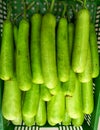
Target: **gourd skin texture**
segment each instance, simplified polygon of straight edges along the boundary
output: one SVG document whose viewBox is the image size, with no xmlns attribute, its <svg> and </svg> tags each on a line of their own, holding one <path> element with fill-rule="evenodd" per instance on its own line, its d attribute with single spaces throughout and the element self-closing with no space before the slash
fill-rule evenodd
<svg viewBox="0 0 100 130">
<path fill-rule="evenodd" d="M 90 47 L 91 51 L 92 63 L 92 78 L 96 78 L 99 74 L 99 56 L 98 51 L 97 38 L 95 30 L 95 26 L 92 22 L 90 25 Z"/>
<path fill-rule="evenodd" d="M 82 113 L 82 114 L 79 118 L 73 119 L 72 120 L 72 124 L 77 127 L 81 126 L 83 124 L 84 120 L 84 113 Z"/>
<path fill-rule="evenodd" d="M 1 49 L 0 64 L 0 69 L 1 67 L 0 72 L 0 76 L 2 80 L 8 80 L 12 78 L 14 74 L 14 66 L 13 68 L 14 64 L 14 51 L 13 36 L 13 26 L 11 22 L 12 21 L 6 20 L 5 20 L 3 24 L 3 31 L 2 38 Z"/>
<path fill-rule="evenodd" d="M 83 107 L 83 113 L 87 114 L 91 114 L 92 113 L 94 108 L 94 104 L 93 91 L 93 83 L 92 78 L 89 82 L 85 83 L 82 84 L 82 93 Z"/>
<path fill-rule="evenodd" d="M 30 118 L 36 115 L 38 107 L 39 101 L 39 85 L 37 84 L 32 84 L 32 86 L 30 90 L 25 92 L 25 94 L 23 102 L 22 111 L 22 115 L 25 117 L 30 117 Z"/>
<path fill-rule="evenodd" d="M 41 61 L 40 46 L 40 40 L 41 28 L 42 16 L 40 14 L 36 13 L 35 15 L 34 13 L 31 19 L 31 60 L 32 74 L 32 79 L 33 83 L 40 84 L 41 84 L 45 81 L 43 79 L 42 68 Z"/>
<path fill-rule="evenodd" d="M 65 111 L 64 118 L 62 122 L 63 125 L 70 125 L 71 124 L 71 120 L 70 116 L 69 116 L 67 111 Z"/>
<path fill-rule="evenodd" d="M 44 101 L 40 98 L 39 103 L 38 110 L 35 118 L 36 122 L 37 125 L 41 126 L 45 125 L 46 121 L 46 102 Z"/>
<path fill-rule="evenodd" d="M 67 82 L 62 83 L 62 88 L 64 92 L 65 96 L 73 96 L 75 89 L 76 80 L 76 76 L 75 72 L 71 69 L 70 68 L 69 79 Z"/>
<path fill-rule="evenodd" d="M 78 79 L 79 78 L 76 78 L 75 89 L 75 90 L 72 97 L 66 96 L 66 109 L 68 113 L 68 115 L 72 118 L 79 118 L 81 116 L 82 112 L 82 95 L 81 88 L 81 84 Z"/>
<path fill-rule="evenodd" d="M 41 99 L 45 101 L 50 101 L 52 97 L 52 96 L 49 89 L 43 84 L 41 84 L 40 87 L 40 91 Z"/>
<path fill-rule="evenodd" d="M 19 88 L 18 89 L 18 84 L 16 78 L 16 77 L 11 78 L 13 79 L 4 82 L 4 89 L 2 103 L 2 112 L 4 117 L 8 120 L 16 120 L 16 118 L 20 118 L 21 116 L 21 92 Z"/>
<path fill-rule="evenodd" d="M 65 108 L 65 100 L 64 93 L 60 90 L 57 95 L 54 95 L 48 103 L 47 101 L 47 115 L 48 121 L 50 125 L 54 125 L 58 123 L 62 122 L 63 118 L 64 118 Z"/>
<path fill-rule="evenodd" d="M 85 82 L 89 82 L 92 78 L 92 70 L 93 72 L 92 67 L 92 59 L 90 49 L 90 44 L 88 47 L 87 59 L 85 68 L 84 72 L 78 74 L 78 79 L 79 77 L 80 82 L 84 83 Z"/>
<path fill-rule="evenodd" d="M 69 56 L 68 45 L 68 23 L 66 18 L 61 18 L 58 24 L 57 33 L 57 63 L 58 77 L 61 82 L 65 82 L 69 80 L 69 76 L 70 64 Z"/>
<path fill-rule="evenodd" d="M 17 78 L 19 86 L 19 87 L 22 91 L 26 91 L 30 89 L 32 87 L 32 83 L 31 70 L 30 64 L 29 51 L 29 39 L 28 41 L 29 37 L 29 23 L 24 19 L 23 18 L 19 24 L 18 36 L 17 47 L 17 60 L 16 64 L 17 64 L 16 66 Z"/>
<path fill-rule="evenodd" d="M 85 69 L 86 62 L 87 58 L 88 47 L 89 35 L 89 30 L 90 18 L 89 11 L 86 9 L 82 9 L 78 12 L 76 21 L 75 34 L 74 44 L 72 58 L 72 68 L 74 71 L 74 72 L 78 73 L 82 73 Z"/>
<path fill-rule="evenodd" d="M 72 54 L 73 48 L 74 36 L 74 32 L 75 28 L 74 30 L 74 24 L 73 23 L 69 23 L 68 26 L 68 39 L 69 45 L 68 43 L 69 47 L 68 45 L 69 48 L 69 52 L 70 60 L 71 63 Z"/>
<path fill-rule="evenodd" d="M 50 13 L 47 13 L 47 14 L 43 16 L 42 20 L 41 31 L 41 53 L 42 67 L 44 82 L 47 87 L 51 89 L 52 88 L 54 88 L 57 84 L 57 74 L 56 61 L 56 57 L 55 42 L 55 34 L 56 20 L 55 16 Z"/>
</svg>

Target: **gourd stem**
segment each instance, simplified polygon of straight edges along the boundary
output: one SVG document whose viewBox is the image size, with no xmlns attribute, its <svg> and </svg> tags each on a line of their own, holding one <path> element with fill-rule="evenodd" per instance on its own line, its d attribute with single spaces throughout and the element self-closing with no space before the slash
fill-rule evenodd
<svg viewBox="0 0 100 130">
<path fill-rule="evenodd" d="M 35 1 L 32 1 L 26 8 L 26 10 L 28 10 L 32 8 L 32 7 L 35 3 Z"/>
<path fill-rule="evenodd" d="M 83 0 L 76 0 L 83 5 L 84 5 L 84 4 Z"/>
<path fill-rule="evenodd" d="M 84 8 L 86 8 L 86 4 L 87 0 L 75 0 L 81 3 Z"/>
<path fill-rule="evenodd" d="M 63 6 L 64 6 L 62 14 L 62 17 L 64 17 L 67 9 L 66 4 L 67 3 L 63 2 Z"/>
<path fill-rule="evenodd" d="M 74 6 L 72 5 L 71 5 L 73 12 L 76 18 L 77 13 Z"/>
<path fill-rule="evenodd" d="M 10 20 L 11 16 L 12 9 L 11 4 L 12 3 L 8 3 L 7 6 L 7 19 Z"/>
<path fill-rule="evenodd" d="M 48 11 L 49 9 L 49 5 L 48 0 L 45 0 L 46 4 L 46 7 Z"/>
<path fill-rule="evenodd" d="M 26 20 L 26 4 L 24 0 L 24 14 L 23 16 Z"/>
<path fill-rule="evenodd" d="M 87 0 L 84 0 L 84 8 L 86 8 L 86 4 Z"/>
<path fill-rule="evenodd" d="M 32 2 L 26 7 L 26 11 L 32 8 L 32 7 L 35 3 L 36 2 Z M 22 12 L 17 15 L 16 16 L 14 19 L 15 22 L 19 16 L 20 17 L 23 13 L 24 12 Z"/>
<path fill-rule="evenodd" d="M 50 8 L 50 13 L 52 13 L 54 6 L 55 0 L 52 0 Z"/>
</svg>

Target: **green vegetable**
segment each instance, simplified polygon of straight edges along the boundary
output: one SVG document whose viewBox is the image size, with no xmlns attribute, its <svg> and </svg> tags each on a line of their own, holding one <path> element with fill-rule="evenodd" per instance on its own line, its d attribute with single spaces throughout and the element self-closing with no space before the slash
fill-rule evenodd
<svg viewBox="0 0 100 130">
<path fill-rule="evenodd" d="M 56 18 L 53 14 L 49 13 L 48 13 L 44 15 L 42 19 L 41 32 L 41 53 L 42 67 L 44 82 L 47 87 L 51 89 L 52 88 L 54 88 L 57 84 L 57 76 L 56 61 L 56 57 L 55 42 L 55 32 L 56 22 Z"/>
<path fill-rule="evenodd" d="M 61 84 L 62 84 L 59 80 L 57 84 L 55 87 L 56 88 L 50 89 L 49 90 L 51 94 L 51 95 L 55 95 L 59 92 L 61 88 Z"/>
<path fill-rule="evenodd" d="M 68 45 L 68 23 L 66 18 L 61 18 L 58 24 L 57 31 L 57 65 L 58 73 L 58 77 L 61 82 L 65 82 L 69 80 L 69 76 L 70 64 L 69 58 Z"/>
<path fill-rule="evenodd" d="M 31 126 L 35 124 L 35 117 L 33 116 L 34 117 L 25 116 L 24 114 L 23 119 L 23 120 L 26 126 Z"/>
<path fill-rule="evenodd" d="M 87 59 L 88 46 L 89 36 L 89 27 L 90 19 L 90 15 L 88 10 L 84 8 L 85 9 L 82 9 L 78 12 L 76 20 L 75 34 L 74 43 L 72 58 L 72 67 L 74 71 L 74 72 L 78 73 L 82 73 L 85 69 L 85 67 Z"/>
<path fill-rule="evenodd" d="M 14 120 L 12 120 L 12 123 L 15 125 L 21 125 L 22 121 L 22 115 L 20 116 Z"/>
<path fill-rule="evenodd" d="M 90 81 L 86 83 L 82 83 L 82 93 L 83 107 L 83 113 L 87 114 L 91 114 L 92 113 L 94 108 L 94 104 L 93 91 L 93 83 L 92 78 Z"/>
<path fill-rule="evenodd" d="M 64 118 L 65 108 L 65 98 L 63 92 L 60 90 L 57 94 L 53 96 L 49 102 L 47 102 L 47 114 L 48 122 L 50 125 L 54 125 L 58 123 L 62 122 L 63 118 Z"/>
<path fill-rule="evenodd" d="M 65 96 L 69 95 L 69 89 L 67 88 L 70 88 L 68 80 L 67 82 L 62 82 L 62 89 L 64 93 Z"/>
<path fill-rule="evenodd" d="M 98 51 L 97 38 L 95 28 L 95 26 L 92 22 L 90 25 L 90 47 L 92 59 L 92 78 L 96 78 L 99 74 L 99 56 Z"/>
<path fill-rule="evenodd" d="M 8 80 L 12 78 L 14 74 L 14 66 L 13 68 L 14 64 L 14 50 L 13 35 L 13 26 L 10 20 L 9 21 L 8 19 L 4 21 L 3 26 L 2 40 L 1 45 L 1 54 L 0 59 L 1 57 L 0 61 L 1 63 L 0 67 L 1 65 L 0 70 L 1 68 L 0 72 L 0 76 L 2 80 Z"/>
<path fill-rule="evenodd" d="M 22 109 L 22 115 L 25 117 L 29 117 L 30 118 L 36 115 L 38 107 L 39 101 L 39 85 L 37 84 L 32 84 L 32 86 L 30 90 L 26 92 L 25 92 L 23 104 Z"/>
<path fill-rule="evenodd" d="M 13 79 L 4 82 L 4 89 L 2 103 L 2 113 L 5 119 L 6 118 L 8 120 L 15 120 L 20 118 L 21 116 L 21 92 L 19 88 L 18 89 L 18 85 L 17 82 L 16 77 L 11 78 Z"/>
<path fill-rule="evenodd" d="M 71 60 L 72 54 L 73 45 L 74 39 L 74 24 L 73 23 L 69 23 L 68 26 L 68 40 L 69 50 L 69 54 Z"/>
<path fill-rule="evenodd" d="M 69 77 L 69 81 L 62 83 L 62 88 L 64 92 L 64 95 L 67 96 L 73 96 L 73 94 L 75 90 L 76 79 L 76 75 L 74 71 L 71 69 L 70 70 Z"/>
<path fill-rule="evenodd" d="M 70 125 L 71 124 L 71 120 L 70 116 L 69 116 L 67 111 L 65 111 L 64 117 L 62 123 L 64 125 Z"/>
<path fill-rule="evenodd" d="M 16 25 L 15 24 L 13 28 L 14 32 L 13 30 L 14 36 L 15 46 L 17 46 L 18 33 L 18 29 Z"/>
<path fill-rule="evenodd" d="M 84 114 L 82 112 L 82 114 L 79 118 L 73 119 L 72 120 L 72 124 L 77 127 L 81 126 L 83 124 L 84 120 Z"/>
<path fill-rule="evenodd" d="M 88 46 L 87 60 L 86 63 L 84 72 L 78 74 L 78 75 L 80 82 L 84 82 L 82 83 L 86 82 L 89 82 L 91 80 L 92 76 L 92 64 L 91 57 L 90 46 Z"/>
<path fill-rule="evenodd" d="M 40 97 L 39 104 L 37 112 L 36 117 L 35 116 L 36 123 L 38 126 L 42 126 L 46 124 L 46 105 L 45 101 L 43 101 Z"/>
<path fill-rule="evenodd" d="M 52 96 L 49 89 L 43 84 L 40 85 L 40 90 L 41 98 L 42 100 L 47 101 L 51 100 Z"/>
<path fill-rule="evenodd" d="M 14 55 L 14 69 L 16 73 L 16 71 L 17 65 L 16 67 L 17 63 L 17 60 L 18 62 L 17 57 L 17 49 L 16 51 L 17 45 L 18 33 L 18 29 L 16 25 L 14 23 L 14 29 L 13 27 L 14 32 L 13 30 L 14 36 L 14 40 L 15 48 L 14 52 L 15 50 Z"/>
<path fill-rule="evenodd" d="M 29 50 L 29 39 L 28 41 L 29 37 L 29 22 L 26 20 L 24 19 L 23 18 L 19 24 L 18 35 L 17 46 L 16 50 L 17 48 L 17 60 L 16 65 L 17 63 L 16 67 L 17 66 L 16 70 L 17 72 L 17 78 L 19 86 L 19 87 L 22 91 L 26 91 L 30 89 L 32 85 L 31 70 L 30 65 Z"/>
<path fill-rule="evenodd" d="M 78 79 L 79 78 L 76 78 L 75 89 L 75 90 L 72 97 L 68 96 L 66 96 L 66 109 L 68 113 L 68 115 L 72 118 L 79 118 L 81 116 L 82 112 L 82 97 L 81 88 L 81 84 Z"/>
<path fill-rule="evenodd" d="M 33 83 L 40 84 L 42 84 L 44 82 L 43 79 L 42 68 L 41 63 L 41 59 L 40 54 L 41 56 L 40 51 L 40 41 L 41 27 L 42 16 L 39 14 L 33 14 L 32 18 L 31 19 L 31 59 L 32 73 L 33 78 L 32 79 Z"/>
</svg>

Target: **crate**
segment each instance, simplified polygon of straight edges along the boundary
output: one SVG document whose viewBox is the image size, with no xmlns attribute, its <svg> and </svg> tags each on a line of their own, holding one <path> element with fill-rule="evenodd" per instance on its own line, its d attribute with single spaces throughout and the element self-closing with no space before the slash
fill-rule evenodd
<svg viewBox="0 0 100 130">
<path fill-rule="evenodd" d="M 23 124 L 25 123 L 23 123 L 19 126 L 15 126 L 11 124 L 11 122 L 4 119 L 1 112 L 1 105 L 3 89 L 3 81 L 0 80 L 0 130 L 51 130 L 49 129 L 56 130 L 100 130 L 98 129 L 98 125 L 100 114 L 100 78 L 100 74 L 99 77 L 95 79 L 94 80 L 93 87 L 94 85 L 94 110 L 92 114 L 91 115 L 87 115 L 85 116 L 85 120 L 82 126 L 80 127 L 76 127 L 69 125 L 71 126 L 64 126 L 61 124 L 57 124 L 56 126 L 52 127 L 47 123 L 45 126 L 41 127 L 38 126 L 34 124 L 32 127 L 28 127 Z M 91 19 L 95 24 L 95 28 L 97 33 L 98 45 L 98 52 L 100 55 L 100 0 L 87 0 L 87 7 L 89 10 L 91 15 Z M 8 0 L 0 0 L 0 40 L 1 42 L 3 24 L 4 19 L 6 19 L 7 11 L 7 4 Z M 27 18 L 30 18 L 32 14 L 36 12 L 37 7 L 41 8 L 40 9 L 41 14 L 45 14 L 46 12 L 47 7 L 46 2 L 45 0 L 34 0 L 37 3 L 28 11 L 27 12 Z M 12 0 L 12 19 L 23 10 L 23 6 L 22 5 L 21 0 Z M 74 5 L 74 6 L 77 12 L 81 7 L 80 4 L 75 2 L 74 0 L 64 0 L 66 1 L 66 5 L 69 5 L 68 8 L 67 14 L 69 18 L 72 18 L 73 14 L 70 5 Z M 54 10 L 53 11 L 54 15 L 56 15 L 57 21 L 59 21 L 61 14 L 61 12 L 63 8 L 61 0 L 54 0 L 56 1 L 54 6 Z M 33 1 L 33 0 L 26 0 L 26 4 L 28 4 Z M 19 22 L 22 17 L 19 17 L 17 21 L 17 23 Z M 49 0 L 49 5 L 51 1 Z"/>
</svg>

